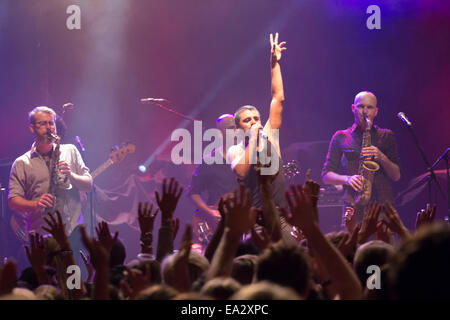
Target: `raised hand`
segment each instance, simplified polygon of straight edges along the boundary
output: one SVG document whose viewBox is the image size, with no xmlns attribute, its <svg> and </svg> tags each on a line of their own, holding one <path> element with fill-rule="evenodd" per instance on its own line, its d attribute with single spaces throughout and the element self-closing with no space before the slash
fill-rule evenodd
<svg viewBox="0 0 450 320">
<path fill-rule="evenodd" d="M 357 225 L 357 222 L 356 215 L 353 208 L 347 207 L 344 215 L 344 219 L 345 225 L 350 235 L 351 233 L 352 235 L 353 231 Z"/>
<path fill-rule="evenodd" d="M 35 234 L 30 234 L 30 246 L 25 246 L 26 253 L 29 261 L 31 265 L 37 274 L 36 270 L 41 270 L 45 268 L 47 258 L 47 254 L 48 250 L 46 241 L 44 241 L 43 237 L 37 233 Z"/>
<path fill-rule="evenodd" d="M 385 221 L 386 225 L 394 232 L 395 232 L 404 240 L 409 238 L 410 236 L 409 230 L 405 227 L 398 213 L 393 206 L 389 201 L 386 201 L 383 208 L 386 215 L 389 221 Z"/>
<path fill-rule="evenodd" d="M 320 190 L 320 185 L 316 182 L 312 180 L 311 180 L 310 176 L 311 172 L 311 169 L 308 169 L 306 175 L 306 180 L 303 189 L 305 193 L 305 195 L 309 197 L 311 201 L 314 206 L 317 206 Z"/>
<path fill-rule="evenodd" d="M 382 208 L 382 206 L 376 202 L 371 202 L 364 210 L 364 214 L 362 223 L 361 228 L 358 235 L 358 243 L 362 243 L 366 242 L 369 237 L 376 232 L 377 228 L 378 218 Z"/>
<path fill-rule="evenodd" d="M 0 267 L 0 296 L 11 293 L 14 288 L 16 287 L 17 281 L 17 266 L 15 262 L 10 260 L 6 262 L 6 264 L 2 267 Z"/>
<path fill-rule="evenodd" d="M 139 202 L 138 207 L 138 220 L 140 228 L 142 234 L 149 232 L 151 233 L 153 231 L 154 223 L 156 217 L 158 212 L 159 212 L 159 209 L 156 209 L 153 213 L 153 204 L 151 204 L 149 209 L 147 209 L 148 205 L 148 202 L 145 202 L 143 210 L 142 207 L 142 202 Z"/>
<path fill-rule="evenodd" d="M 57 221 L 51 213 L 47 213 L 47 217 L 44 217 L 45 222 L 47 223 L 48 227 L 42 227 L 42 229 L 48 232 L 53 236 L 60 246 L 62 251 L 63 250 L 70 250 L 70 245 L 65 229 L 65 224 L 63 224 L 61 214 L 59 211 L 56 211 L 57 219 Z"/>
<path fill-rule="evenodd" d="M 174 258 L 173 264 L 174 272 L 174 280 L 172 285 L 181 292 L 185 292 L 190 291 L 191 284 L 191 280 L 189 274 L 189 269 L 188 265 L 189 259 L 192 243 L 192 227 L 188 224 L 186 227 L 185 232 L 183 236 L 181 247 L 179 251 Z"/>
<path fill-rule="evenodd" d="M 384 220 L 380 220 L 382 221 L 378 221 L 376 231 L 374 235 L 375 240 L 378 240 L 383 241 L 387 243 L 390 243 L 390 230 Z"/>
<path fill-rule="evenodd" d="M 80 250 L 80 254 L 84 264 L 85 264 L 86 268 L 88 272 L 88 276 L 86 282 L 88 283 L 92 283 L 94 278 L 95 273 L 95 269 L 91 261 L 89 256 L 86 256 L 82 250 Z"/>
<path fill-rule="evenodd" d="M 271 243 L 272 242 L 269 235 L 264 227 L 261 228 L 261 231 L 258 231 L 254 226 L 251 230 L 251 236 L 253 244 L 257 247 L 260 252 L 261 252 L 268 247 Z"/>
<path fill-rule="evenodd" d="M 161 216 L 162 224 L 170 226 L 172 219 L 173 215 L 182 192 L 183 192 L 183 187 L 178 188 L 178 181 L 171 177 L 168 189 L 167 186 L 167 180 L 165 179 L 163 180 L 162 197 L 156 190 L 155 193 L 156 200 L 158 205 L 161 210 Z"/>
<path fill-rule="evenodd" d="M 417 213 L 416 224 L 416 231 L 421 227 L 424 225 L 433 223 L 435 217 L 437 206 L 433 205 L 432 209 L 430 204 L 427 204 L 425 209 L 423 209 Z"/>
<path fill-rule="evenodd" d="M 283 208 L 282 212 L 285 217 L 287 222 L 297 227 L 305 232 L 318 225 L 316 210 L 310 198 L 306 195 L 302 186 L 300 185 L 295 186 L 291 185 L 292 196 L 287 190 L 286 193 L 286 197 L 290 210 L 289 214 L 286 209 Z"/>
<path fill-rule="evenodd" d="M 278 33 L 275 34 L 275 38 L 274 39 L 272 32 L 270 35 L 271 55 L 271 61 L 272 65 L 280 61 L 282 56 L 282 52 L 286 50 L 286 47 L 283 46 L 285 46 L 286 42 L 284 42 L 278 43 L 278 39 L 279 35 Z"/>
<path fill-rule="evenodd" d="M 88 251 L 90 256 L 90 260 L 96 270 L 102 267 L 109 267 L 109 260 L 110 254 L 107 250 L 98 239 L 88 237 L 84 226 L 80 226 L 80 230 L 82 241 L 85 247 Z"/>
<path fill-rule="evenodd" d="M 337 247 L 344 257 L 346 257 L 356 248 L 358 236 L 359 231 L 361 227 L 362 226 L 358 224 L 354 229 L 351 235 L 347 234 L 342 238 Z"/>
<path fill-rule="evenodd" d="M 174 218 L 176 219 L 172 219 L 171 225 L 173 232 L 173 239 L 175 240 L 176 237 L 179 230 L 180 224 L 180 219 L 178 218 Z"/>
<path fill-rule="evenodd" d="M 320 185 L 316 182 L 312 180 L 311 180 L 310 176 L 311 172 L 311 169 L 308 169 L 306 175 L 306 180 L 303 189 L 306 196 L 310 198 L 312 204 L 315 209 L 314 211 L 316 217 L 314 218 L 318 221 L 319 220 L 317 204 L 318 204 L 319 195 L 320 191 Z"/>
<path fill-rule="evenodd" d="M 99 241 L 102 245 L 107 251 L 109 253 L 110 253 L 112 248 L 118 237 L 118 231 L 115 232 L 114 237 L 111 237 L 111 235 L 108 224 L 104 221 L 103 221 L 98 224 L 98 227 L 96 227 L 96 231 L 98 238 Z"/>
<path fill-rule="evenodd" d="M 239 197 L 235 189 L 233 198 L 226 200 L 224 206 L 226 218 L 225 221 L 225 226 L 229 231 L 233 235 L 239 237 L 246 232 L 249 231 L 256 221 L 256 210 L 251 207 L 251 199 L 250 190 L 245 188 L 246 187 L 241 183 L 240 188 Z"/>
</svg>

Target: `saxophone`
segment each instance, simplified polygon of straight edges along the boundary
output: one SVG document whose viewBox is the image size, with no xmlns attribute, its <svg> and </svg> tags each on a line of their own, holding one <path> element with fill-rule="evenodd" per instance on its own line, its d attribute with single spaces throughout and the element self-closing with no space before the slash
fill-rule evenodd
<svg viewBox="0 0 450 320">
<path fill-rule="evenodd" d="M 69 181 L 68 177 L 61 175 L 58 168 L 58 164 L 60 157 L 60 147 L 61 139 L 58 135 L 54 134 L 49 130 L 47 133 L 55 142 L 55 148 L 52 154 L 50 173 L 50 180 L 49 193 L 54 197 L 53 206 L 48 210 L 52 213 L 55 213 L 57 208 L 61 208 L 57 204 L 64 200 L 64 199 L 57 198 L 58 189 L 63 189 L 68 190 L 72 188 L 72 186 Z"/>
<path fill-rule="evenodd" d="M 362 157 L 362 150 L 361 153 L 358 171 L 358 175 L 363 177 L 363 187 L 361 191 L 356 191 L 355 199 L 353 204 L 364 206 L 368 204 L 370 200 L 372 191 L 372 185 L 375 172 L 379 170 L 380 167 L 378 163 L 363 156 Z M 372 125 L 369 119 L 364 115 L 366 122 L 366 128 L 363 135 L 362 142 L 361 151 L 362 148 L 371 146 L 371 136 L 370 132 Z"/>
</svg>

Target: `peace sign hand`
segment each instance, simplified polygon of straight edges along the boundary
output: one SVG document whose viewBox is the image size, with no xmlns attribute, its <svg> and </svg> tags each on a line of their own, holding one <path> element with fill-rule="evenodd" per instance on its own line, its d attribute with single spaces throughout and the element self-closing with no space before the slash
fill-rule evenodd
<svg viewBox="0 0 450 320">
<path fill-rule="evenodd" d="M 287 43 L 283 41 L 284 42 L 278 43 L 278 39 L 279 35 L 278 33 L 275 34 L 275 38 L 274 39 L 272 32 L 270 35 L 271 54 L 271 58 L 272 66 L 276 65 L 275 64 L 281 60 L 282 52 L 286 50 L 286 47 L 283 46 Z"/>
</svg>

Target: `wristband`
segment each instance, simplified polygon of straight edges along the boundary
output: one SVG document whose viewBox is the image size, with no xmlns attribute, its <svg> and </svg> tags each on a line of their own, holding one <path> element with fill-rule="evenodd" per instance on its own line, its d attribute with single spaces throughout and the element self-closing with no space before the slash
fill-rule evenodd
<svg viewBox="0 0 450 320">
<path fill-rule="evenodd" d="M 345 183 L 347 185 L 349 185 L 349 182 L 351 178 L 351 176 L 347 176 Z"/>
</svg>

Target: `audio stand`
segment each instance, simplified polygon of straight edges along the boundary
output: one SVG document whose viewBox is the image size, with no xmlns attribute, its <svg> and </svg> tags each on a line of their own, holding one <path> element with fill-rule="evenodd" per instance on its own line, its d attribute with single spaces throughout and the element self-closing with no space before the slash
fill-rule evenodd
<svg viewBox="0 0 450 320">
<path fill-rule="evenodd" d="M 434 181 L 437 186 L 440 193 L 443 197 L 445 200 L 445 195 L 437 179 L 434 171 L 434 167 L 440 160 L 440 159 L 432 166 L 428 160 L 425 153 L 423 148 L 419 142 L 417 137 L 411 125 L 406 126 L 409 130 L 413 138 L 414 143 L 419 150 L 423 160 L 426 163 L 427 171 L 431 174 L 422 180 L 426 180 L 428 181 L 429 203 L 431 204 L 432 201 L 431 196 L 431 189 L 432 181 Z M 447 157 L 447 169 L 448 167 L 448 155 Z M 448 150 L 444 154 L 448 154 Z"/>
<path fill-rule="evenodd" d="M 1 244 L 0 245 L 0 253 L 1 251 L 0 258 L 1 258 L 0 265 L 2 265 L 4 261 L 4 259 L 8 256 L 6 252 L 6 242 L 7 244 L 6 235 L 6 225 L 7 227 L 6 220 L 5 200 L 5 196 L 6 188 L 2 186 L 1 182 L 0 185 L 0 194 L 1 200 L 0 198 L 1 204 L 0 202 L 1 208 L 0 207 L 1 212 L 0 221 L 0 228 L 4 230 L 0 230 L 1 235 L 0 240 Z"/>
<path fill-rule="evenodd" d="M 438 158 L 432 166 L 432 168 L 436 167 L 440 162 L 441 160 L 445 160 L 446 166 L 447 189 L 447 201 L 448 207 L 446 220 L 450 223 L 450 180 L 449 163 L 449 159 L 450 147 L 448 147 L 446 151 Z"/>
<path fill-rule="evenodd" d="M 91 226 L 90 230 L 91 234 L 91 237 L 95 237 L 95 228 L 96 220 L 94 206 L 94 199 L 96 187 L 94 183 L 93 183 L 91 192 L 89 192 L 90 199 L 90 212 Z"/>
</svg>

